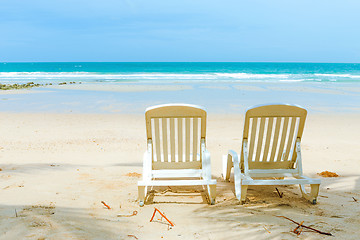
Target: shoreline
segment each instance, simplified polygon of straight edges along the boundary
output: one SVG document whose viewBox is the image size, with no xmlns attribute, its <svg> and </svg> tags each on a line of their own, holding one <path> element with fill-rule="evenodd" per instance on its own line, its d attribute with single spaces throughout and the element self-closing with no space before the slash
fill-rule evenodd
<svg viewBox="0 0 360 240">
<path fill-rule="evenodd" d="M 219 83 L 209 84 L 185 84 L 131 83 L 105 84 L 101 83 L 93 84 L 86 84 L 70 84 L 19 90 L 12 90 L 0 91 L 0 109 L 5 112 L 40 112 L 63 113 L 71 112 L 78 113 L 137 113 L 141 114 L 148 106 L 167 103 L 189 103 L 204 106 L 210 113 L 243 113 L 248 107 L 261 104 L 274 103 L 284 103 L 301 105 L 313 113 L 355 113 L 360 112 L 360 84 L 352 84 L 292 83 L 284 83 L 224 84 Z"/>
</svg>

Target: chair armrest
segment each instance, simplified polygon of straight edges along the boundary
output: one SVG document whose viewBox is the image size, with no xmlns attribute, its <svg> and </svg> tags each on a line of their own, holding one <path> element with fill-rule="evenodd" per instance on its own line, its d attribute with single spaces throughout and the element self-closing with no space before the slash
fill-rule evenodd
<svg viewBox="0 0 360 240">
<path fill-rule="evenodd" d="M 239 166 L 239 157 L 237 153 L 233 150 L 229 150 L 227 155 L 224 155 L 223 160 L 223 176 L 224 180 L 230 181 L 231 168 L 236 165 Z"/>
<path fill-rule="evenodd" d="M 201 148 L 202 162 L 202 166 L 203 178 L 206 179 L 211 179 L 211 159 L 210 152 L 206 149 L 205 144 L 206 143 L 201 143 Z"/>
<path fill-rule="evenodd" d="M 239 155 L 235 152 L 237 151 L 231 150 L 228 151 L 228 156 L 231 156 L 232 160 L 234 164 L 237 163 L 239 163 Z"/>
<path fill-rule="evenodd" d="M 301 147 L 301 142 L 300 138 L 297 138 L 296 143 L 296 151 L 297 155 L 295 165 L 296 163 L 296 167 L 298 170 L 300 175 L 304 174 L 303 173 L 302 164 Z"/>
<path fill-rule="evenodd" d="M 148 140 L 147 150 L 145 152 L 143 156 L 143 180 L 149 180 L 151 179 L 152 161 L 152 144 L 151 140 Z"/>
</svg>

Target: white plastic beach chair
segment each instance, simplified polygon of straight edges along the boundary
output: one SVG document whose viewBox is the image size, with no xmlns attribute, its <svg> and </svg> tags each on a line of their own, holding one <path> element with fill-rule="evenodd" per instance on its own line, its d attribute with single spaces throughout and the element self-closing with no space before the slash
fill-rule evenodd
<svg viewBox="0 0 360 240">
<path fill-rule="evenodd" d="M 207 191 L 211 205 L 215 203 L 216 189 L 216 180 L 211 178 L 210 154 L 206 148 L 206 111 L 199 106 L 183 104 L 166 104 L 147 108 L 145 113 L 147 138 L 147 150 L 144 155 L 143 162 L 143 180 L 138 182 L 139 205 L 143 206 L 149 187 L 156 186 L 179 186 L 198 185 L 207 186 Z"/>
<path fill-rule="evenodd" d="M 247 189 L 249 185 L 284 185 L 299 184 L 303 196 L 315 205 L 319 190 L 320 179 L 314 179 L 303 176 L 302 167 L 301 149 L 300 144 L 307 112 L 306 110 L 298 106 L 282 104 L 276 104 L 274 105 L 263 105 L 253 107 L 247 110 L 245 118 L 242 147 L 240 159 L 238 155 L 235 151 L 231 150 L 223 157 L 223 176 L 225 180 L 229 180 L 230 176 L 231 168 L 234 167 L 234 174 L 235 192 L 236 196 L 242 203 L 245 202 Z M 306 193 L 304 185 L 310 183 L 311 189 L 310 193 Z"/>
</svg>

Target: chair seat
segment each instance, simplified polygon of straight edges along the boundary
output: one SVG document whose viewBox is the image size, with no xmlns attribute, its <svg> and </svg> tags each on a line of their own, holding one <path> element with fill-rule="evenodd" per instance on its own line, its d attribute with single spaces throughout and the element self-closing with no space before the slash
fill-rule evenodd
<svg viewBox="0 0 360 240">
<path fill-rule="evenodd" d="M 138 186 L 149 186 L 147 185 L 154 186 L 190 186 L 209 185 L 214 185 L 216 184 L 216 180 L 214 179 L 210 179 L 212 180 L 169 180 L 165 181 L 161 180 L 139 181 L 138 184 Z"/>
<path fill-rule="evenodd" d="M 198 178 L 202 177 L 203 170 L 201 169 L 167 169 L 165 170 L 152 170 L 151 173 L 151 177 L 154 178 Z"/>
<path fill-rule="evenodd" d="M 247 178 L 242 180 L 242 184 L 245 185 L 288 185 L 301 184 L 299 185 L 308 184 L 320 184 L 320 179 L 313 179 L 304 177 L 304 178 L 284 179 L 257 179 Z"/>
</svg>

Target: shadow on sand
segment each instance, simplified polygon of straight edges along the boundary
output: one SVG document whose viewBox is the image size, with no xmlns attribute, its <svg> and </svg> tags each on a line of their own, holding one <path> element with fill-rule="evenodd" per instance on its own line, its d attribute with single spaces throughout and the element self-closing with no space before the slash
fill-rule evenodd
<svg viewBox="0 0 360 240">
<path fill-rule="evenodd" d="M 360 212 L 360 176 L 352 176 L 342 176 L 338 178 L 322 178 L 322 182 L 317 204 L 313 205 L 302 197 L 299 187 L 295 185 L 283 186 L 253 186 L 249 187 L 247 196 L 248 198 L 246 204 L 240 205 L 234 194 L 234 186 L 233 182 L 226 182 L 218 180 L 217 190 L 218 194 L 217 203 L 215 206 L 207 207 L 203 207 L 195 211 L 196 215 L 205 220 L 209 221 L 209 229 L 204 229 L 205 232 L 211 232 L 216 235 L 225 236 L 230 239 L 237 237 L 244 236 L 244 232 L 248 233 L 246 239 L 295 239 L 299 236 L 291 232 L 297 225 L 285 219 L 277 216 L 284 216 L 292 219 L 300 223 L 304 220 L 304 224 L 325 232 L 331 232 L 335 237 L 339 237 L 346 232 L 346 236 L 354 236 L 350 239 L 357 239 L 360 220 L 359 216 Z M 327 239 L 329 236 L 317 234 L 319 233 L 304 231 L 301 236 L 307 239 Z M 343 188 L 342 185 L 345 177 L 347 182 L 351 181 L 354 185 Z M 275 188 L 275 187 L 283 194 L 281 199 Z"/>
</svg>

